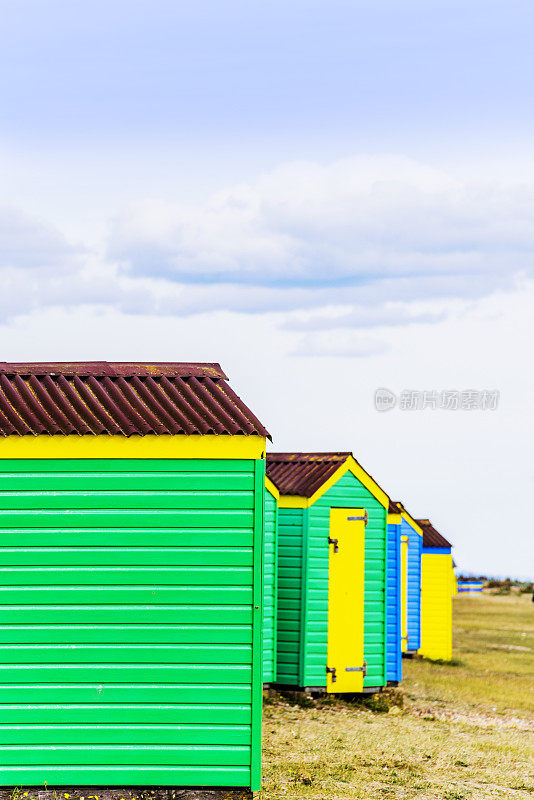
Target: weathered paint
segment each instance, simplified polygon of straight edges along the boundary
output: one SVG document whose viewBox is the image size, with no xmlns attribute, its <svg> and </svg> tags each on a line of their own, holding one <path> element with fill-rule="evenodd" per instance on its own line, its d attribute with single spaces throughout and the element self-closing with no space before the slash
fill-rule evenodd
<svg viewBox="0 0 534 800">
<path fill-rule="evenodd" d="M 332 539 L 329 550 L 328 622 L 327 645 L 327 692 L 336 693 L 346 693 L 361 692 L 363 688 L 364 656 L 364 570 L 365 548 L 365 524 L 363 519 L 364 509 L 350 509 L 330 508 L 330 535 Z"/>
<path fill-rule="evenodd" d="M 264 462 L 251 459 L 102 459 L 44 460 L 0 460 L 0 765 L 0 785 L 111 785 L 240 786 L 260 789 L 262 542 L 264 506 Z"/>
<path fill-rule="evenodd" d="M 387 633 L 386 652 L 386 680 L 390 682 L 400 682 L 402 677 L 401 628 L 401 536 L 400 532 L 401 514 L 388 514 L 387 533 L 387 574 L 386 597 L 386 629 Z"/>
<path fill-rule="evenodd" d="M 452 657 L 452 556 L 449 548 L 423 548 L 422 555 L 422 603 L 421 626 L 421 646 L 419 652 L 425 657 L 436 660 L 449 661 Z"/>
<path fill-rule="evenodd" d="M 363 508 L 368 511 L 369 521 L 365 531 L 364 657 L 367 663 L 367 675 L 364 682 L 364 687 L 379 687 L 385 685 L 385 604 L 386 510 L 381 495 L 379 500 L 371 492 L 348 468 L 309 508 L 279 507 L 278 541 L 279 553 L 277 682 L 285 685 L 326 687 L 328 614 L 329 554 L 328 540 L 330 508 Z"/>
<path fill-rule="evenodd" d="M 277 626 L 277 584 L 278 580 L 277 555 L 277 520 L 278 516 L 277 491 L 270 481 L 266 480 L 265 487 L 265 519 L 263 557 L 263 683 L 273 683 L 276 678 L 276 648 Z"/>
</svg>

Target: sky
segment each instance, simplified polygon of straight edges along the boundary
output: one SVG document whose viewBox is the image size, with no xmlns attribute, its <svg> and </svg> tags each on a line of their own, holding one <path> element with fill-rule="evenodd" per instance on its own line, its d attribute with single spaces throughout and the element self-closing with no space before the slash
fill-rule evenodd
<svg viewBox="0 0 534 800">
<path fill-rule="evenodd" d="M 527 524 L 534 475 L 531 354 L 534 337 L 534 70 L 531 42 L 534 8 L 531 2 L 407 2 L 206 0 L 71 1 L 0 0 L 0 341 L 3 360 L 125 360 L 220 361 L 236 389 L 269 428 L 277 450 L 350 450 L 392 498 L 401 500 L 415 517 L 428 517 L 453 543 L 457 565 L 462 571 L 534 578 L 534 539 Z M 439 408 L 441 391 L 467 399 L 498 391 L 496 409 Z M 395 393 L 396 408 L 378 412 L 373 401 L 378 388 Z M 426 409 L 402 407 L 426 393 Z"/>
</svg>

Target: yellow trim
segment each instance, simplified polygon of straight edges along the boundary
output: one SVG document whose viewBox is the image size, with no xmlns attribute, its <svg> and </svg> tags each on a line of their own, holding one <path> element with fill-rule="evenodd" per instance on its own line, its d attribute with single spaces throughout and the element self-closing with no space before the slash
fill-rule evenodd
<svg viewBox="0 0 534 800">
<path fill-rule="evenodd" d="M 389 507 L 389 498 L 381 488 L 351 455 L 346 460 L 336 471 L 310 498 L 294 495 L 281 495 L 279 503 L 281 508 L 309 508 L 314 504 L 334 485 L 349 471 L 353 474 L 386 509 Z"/>
<path fill-rule="evenodd" d="M 408 545 L 409 541 L 408 536 L 402 535 L 401 538 L 401 651 L 404 652 L 408 649 L 408 594 Z"/>
<path fill-rule="evenodd" d="M 300 496 L 288 495 L 280 495 L 279 502 L 279 508 L 301 508 L 303 509 L 308 507 L 309 503 L 308 499 Z"/>
<path fill-rule="evenodd" d="M 265 487 L 277 501 L 279 500 L 280 496 L 280 494 L 274 483 L 266 476 L 265 479 Z"/>
<path fill-rule="evenodd" d="M 67 435 L 11 436 L 0 439 L 0 458 L 33 458 L 37 459 L 66 458 L 137 458 L 260 459 L 265 457 L 266 439 L 256 435 L 166 435 L 126 436 L 116 435 Z"/>
<path fill-rule="evenodd" d="M 415 532 L 422 536 L 423 532 L 421 528 L 417 523 L 406 510 L 403 509 L 401 517 L 402 516 L 405 520 L 412 528 Z"/>
<path fill-rule="evenodd" d="M 399 514 L 392 513 L 388 513 L 387 518 L 387 523 L 390 524 L 400 524 L 401 522 L 402 516 L 399 512 Z"/>
</svg>

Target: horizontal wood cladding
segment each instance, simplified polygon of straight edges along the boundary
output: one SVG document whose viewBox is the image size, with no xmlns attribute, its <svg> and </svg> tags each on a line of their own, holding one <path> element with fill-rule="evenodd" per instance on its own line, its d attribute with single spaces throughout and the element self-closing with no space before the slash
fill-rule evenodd
<svg viewBox="0 0 534 800">
<path fill-rule="evenodd" d="M 401 578 L 400 525 L 388 523 L 387 528 L 387 568 L 386 601 L 386 680 L 391 681 L 402 681 L 401 630 Z"/>
<path fill-rule="evenodd" d="M 277 622 L 277 670 L 276 681 L 281 684 L 300 685 L 300 668 L 302 601 L 301 595 L 302 587 L 303 529 L 304 515 L 303 509 L 293 509 L 279 508 L 278 513 L 278 599 Z"/>
<path fill-rule="evenodd" d="M 407 608 L 408 638 L 408 650 L 418 650 L 421 645 L 421 571 L 422 537 L 403 519 L 402 528 L 402 533 L 408 535 L 407 582 L 408 603 Z"/>
<path fill-rule="evenodd" d="M 265 490 L 265 512 L 263 560 L 263 683 L 274 683 L 276 674 L 277 597 L 277 501 L 270 492 Z"/>
<path fill-rule="evenodd" d="M 258 561 L 254 553 L 259 502 L 254 460 L 0 459 L 0 785 L 102 785 L 251 786 L 251 767 L 259 747 L 253 732 L 253 676 L 260 653 L 253 635 L 254 570 Z"/>
</svg>

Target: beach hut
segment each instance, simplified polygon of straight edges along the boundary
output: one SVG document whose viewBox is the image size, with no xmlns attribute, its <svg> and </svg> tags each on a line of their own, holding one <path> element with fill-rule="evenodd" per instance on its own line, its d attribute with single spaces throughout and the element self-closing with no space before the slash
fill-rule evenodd
<svg viewBox="0 0 534 800">
<path fill-rule="evenodd" d="M 387 617 L 387 666 L 386 675 L 388 684 L 395 684 L 402 680 L 402 653 L 412 654 L 420 648 L 421 594 L 421 567 L 422 529 L 399 501 L 389 503 L 387 522 L 387 586 L 386 595 Z"/>
<path fill-rule="evenodd" d="M 418 519 L 417 522 L 423 531 L 422 570 L 421 637 L 421 645 L 419 653 L 425 657 L 436 660 L 449 661 L 452 657 L 452 597 L 454 590 L 451 545 L 434 527 L 428 519 Z"/>
<path fill-rule="evenodd" d="M 457 581 L 457 593 L 478 593 L 482 592 L 483 588 L 483 581 L 474 579 L 464 579 Z"/>
<path fill-rule="evenodd" d="M 386 637 L 385 598 L 386 520 L 389 499 L 385 493 L 349 452 L 335 453 L 269 453 L 267 457 L 267 474 L 280 493 L 278 515 L 278 614 L 277 683 L 288 687 L 340 693 L 374 691 L 385 685 L 385 641 Z"/>
<path fill-rule="evenodd" d="M 156 785 L 260 788 L 262 544 L 264 508 L 264 459 L 267 431 L 231 388 L 219 364 L 163 363 L 141 364 L 100 362 L 59 364 L 0 364 L 0 642 L 0 694 L 2 755 L 0 785 Z"/>
<path fill-rule="evenodd" d="M 402 573 L 401 524 L 402 520 L 401 511 L 397 504 L 390 501 L 387 516 L 387 572 L 386 595 L 386 679 L 388 684 L 394 685 L 402 680 L 402 625 L 401 621 L 405 583 L 402 579 Z"/>
<path fill-rule="evenodd" d="M 263 683 L 268 685 L 275 682 L 276 678 L 277 607 L 278 568 L 278 550 L 277 537 L 279 492 L 271 480 L 266 476 L 265 481 L 265 513 L 263 559 Z"/>
</svg>

